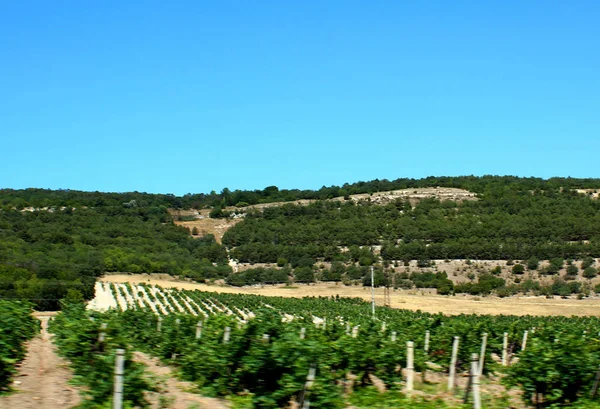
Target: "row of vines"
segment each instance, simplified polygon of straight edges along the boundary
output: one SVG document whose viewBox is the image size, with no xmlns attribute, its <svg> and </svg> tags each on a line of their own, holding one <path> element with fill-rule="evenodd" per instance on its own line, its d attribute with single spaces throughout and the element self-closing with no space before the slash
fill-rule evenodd
<svg viewBox="0 0 600 409">
<path fill-rule="evenodd" d="M 100 391 L 93 399 L 100 403 L 110 398 L 112 366 L 115 348 L 127 348 L 126 374 L 132 378 L 126 382 L 125 399 L 133 405 L 143 405 L 143 390 L 151 389 L 141 374 L 142 369 L 130 359 L 133 349 L 146 352 L 176 367 L 184 380 L 193 382 L 202 393 L 217 396 L 250 396 L 254 408 L 281 408 L 293 401 L 309 400 L 312 408 L 341 408 L 348 404 L 350 392 L 371 386 L 376 378 L 390 391 L 401 391 L 406 386 L 402 370 L 406 364 L 406 343 L 413 340 L 415 347 L 415 370 L 423 374 L 448 372 L 454 336 L 460 338 L 457 365 L 457 372 L 467 372 L 471 353 L 479 353 L 483 333 L 489 334 L 483 373 L 501 381 L 506 387 L 518 386 L 526 403 L 544 405 L 588 402 L 596 371 L 600 362 L 600 319 L 593 317 L 448 316 L 377 307 L 375 318 L 371 316 L 370 305 L 358 299 L 336 298 L 314 298 L 296 299 L 164 289 L 147 285 L 105 284 L 119 302 L 107 312 L 85 310 L 80 306 L 69 306 L 55 319 L 51 327 L 60 351 L 73 362 L 77 373 L 90 379 L 90 390 Z M 503 367 L 498 358 L 503 353 L 503 337 L 507 333 L 510 366 Z M 317 374 L 311 388 L 306 389 L 306 378 L 311 369 Z M 529 335 L 525 349 L 522 341 L 525 330 Z M 427 332 L 429 348 L 425 347 Z"/>
</svg>

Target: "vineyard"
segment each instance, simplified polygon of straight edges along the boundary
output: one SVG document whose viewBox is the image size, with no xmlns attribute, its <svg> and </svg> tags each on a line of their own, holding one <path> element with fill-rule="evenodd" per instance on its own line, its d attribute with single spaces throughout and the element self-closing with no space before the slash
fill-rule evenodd
<svg viewBox="0 0 600 409">
<path fill-rule="evenodd" d="M 123 398 L 126 405 L 145 407 L 148 393 L 157 389 L 133 356 L 139 352 L 155 357 L 174 368 L 180 378 L 193 384 L 196 390 L 204 395 L 228 398 L 239 408 L 281 408 L 285 407 L 338 408 L 349 407 L 458 407 L 462 403 L 473 353 L 483 353 L 477 371 L 481 373 L 482 407 L 574 405 L 578 407 L 596 407 L 595 398 L 590 398 L 600 358 L 600 319 L 593 317 L 567 318 L 458 315 L 448 316 L 377 307 L 373 318 L 370 304 L 358 299 L 336 298 L 290 299 L 233 294 L 220 294 L 187 290 L 171 290 L 149 285 L 97 283 L 97 296 L 113 299 L 113 306 L 107 311 L 86 310 L 79 304 L 68 305 L 50 324 L 59 353 L 70 360 L 75 374 L 85 384 L 90 407 L 101 407 L 112 400 L 115 351 L 125 349 Z M 364 403 L 369 396 L 377 400 Z M 448 372 L 457 374 L 449 380 Z M 372 396 L 375 387 L 381 391 Z M 453 359 L 453 343 L 457 354 Z"/>
<path fill-rule="evenodd" d="M 0 300 L 0 336 L 0 393 L 8 389 L 10 377 L 15 371 L 15 364 L 25 357 L 25 341 L 32 338 L 39 330 L 39 322 L 31 316 L 32 309 L 31 306 L 25 303 L 9 302 Z"/>
</svg>

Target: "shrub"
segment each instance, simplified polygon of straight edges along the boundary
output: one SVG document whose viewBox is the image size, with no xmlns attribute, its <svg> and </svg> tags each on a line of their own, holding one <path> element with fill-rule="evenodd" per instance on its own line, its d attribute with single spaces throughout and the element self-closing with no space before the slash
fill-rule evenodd
<svg viewBox="0 0 600 409">
<path fill-rule="evenodd" d="M 584 258 L 581 264 L 581 269 L 584 270 L 589 267 L 591 267 L 594 265 L 595 261 L 593 258 L 588 256 Z"/>
<path fill-rule="evenodd" d="M 596 268 L 590 266 L 585 269 L 584 268 L 583 275 L 584 277 L 590 279 L 595 278 L 598 272 Z"/>
<path fill-rule="evenodd" d="M 512 271 L 515 274 L 522 274 L 525 272 L 525 268 L 522 264 L 518 263 L 513 266 Z"/>
<path fill-rule="evenodd" d="M 539 259 L 534 256 L 533 256 L 527 260 L 527 268 L 530 270 L 537 270 L 537 269 L 539 266 Z"/>
<path fill-rule="evenodd" d="M 577 266 L 573 264 L 572 264 L 567 267 L 567 275 L 568 275 L 572 276 L 577 275 L 579 270 Z"/>
</svg>

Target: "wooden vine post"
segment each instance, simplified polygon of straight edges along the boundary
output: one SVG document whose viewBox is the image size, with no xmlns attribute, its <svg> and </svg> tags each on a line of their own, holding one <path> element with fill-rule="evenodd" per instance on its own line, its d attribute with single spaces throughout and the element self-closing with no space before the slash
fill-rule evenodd
<svg viewBox="0 0 600 409">
<path fill-rule="evenodd" d="M 473 409 L 481 409 L 480 384 L 479 373 L 482 371 L 479 367 L 479 356 L 475 353 L 471 355 L 471 364 L 469 377 L 466 389 L 465 388 L 464 404 L 468 403 L 469 398 L 469 394 L 473 394 Z"/>
<path fill-rule="evenodd" d="M 107 327 L 107 323 L 102 323 L 100 329 L 98 338 L 98 342 L 101 344 L 105 342 L 106 332 Z"/>
<path fill-rule="evenodd" d="M 487 343 L 488 334 L 483 332 L 482 337 L 482 341 L 479 359 L 478 370 L 479 368 L 479 376 L 482 376 L 485 360 L 485 355 Z"/>
<path fill-rule="evenodd" d="M 224 343 L 228 343 L 230 339 L 231 328 L 228 325 L 225 329 L 224 333 L 223 340 Z"/>
<path fill-rule="evenodd" d="M 199 321 L 196 326 L 195 340 L 196 339 L 200 339 L 202 335 L 203 323 L 202 321 Z"/>
<path fill-rule="evenodd" d="M 523 335 L 522 346 L 521 351 L 524 351 L 526 347 L 528 335 L 528 332 L 529 331 L 525 330 Z"/>
<path fill-rule="evenodd" d="M 113 409 L 123 409 L 123 386 L 124 364 L 124 359 L 125 349 L 117 349 L 116 352 L 114 381 L 113 404 Z"/>
<path fill-rule="evenodd" d="M 406 391 L 409 392 L 413 391 L 414 383 L 414 341 L 407 341 L 407 364 L 406 368 L 407 370 L 406 387 Z"/>
<path fill-rule="evenodd" d="M 302 394 L 301 405 L 301 409 L 310 409 L 310 402 L 308 398 L 316 377 L 316 367 L 313 363 L 310 368 L 308 373 L 307 378 L 304 389 Z"/>
<path fill-rule="evenodd" d="M 508 333 L 504 331 L 503 340 L 502 359 L 502 366 L 508 366 L 508 350 L 507 352 L 508 346 Z"/>
<path fill-rule="evenodd" d="M 452 350 L 451 361 L 449 370 L 448 385 L 448 390 L 451 391 L 454 389 L 455 382 L 456 366 L 457 357 L 459 345 L 459 337 L 455 335 L 453 342 L 453 346 Z"/>
</svg>

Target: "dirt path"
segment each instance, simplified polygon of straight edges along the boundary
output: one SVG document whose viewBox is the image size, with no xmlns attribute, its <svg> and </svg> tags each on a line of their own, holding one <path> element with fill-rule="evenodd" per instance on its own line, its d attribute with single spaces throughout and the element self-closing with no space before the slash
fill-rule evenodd
<svg viewBox="0 0 600 409">
<path fill-rule="evenodd" d="M 13 386 L 16 391 L 8 396 L 0 397 L 0 409 L 64 409 L 71 408 L 80 403 L 80 397 L 78 391 L 67 383 L 72 375 L 66 362 L 56 354 L 55 347 L 51 342 L 51 336 L 47 330 L 49 316 L 38 316 L 42 325 L 41 333 L 28 343 L 26 357 L 20 365 L 18 372 L 15 376 Z"/>
<path fill-rule="evenodd" d="M 134 359 L 139 362 L 144 363 L 147 367 L 147 371 L 158 377 L 163 384 L 161 393 L 151 393 L 148 397 L 153 409 L 157 409 L 161 408 L 161 401 L 166 402 L 169 409 L 228 409 L 229 407 L 220 399 L 204 397 L 187 391 L 193 388 L 193 383 L 183 382 L 175 379 L 170 367 L 161 364 L 158 359 L 149 356 L 140 352 L 135 352 Z"/>
</svg>

